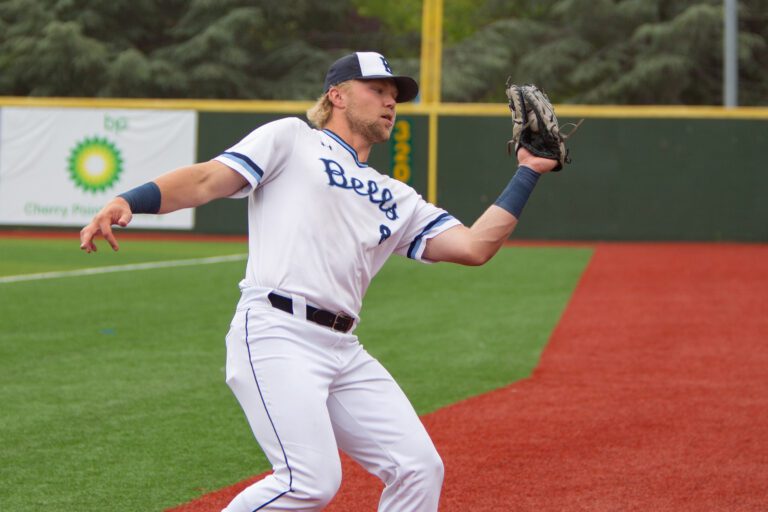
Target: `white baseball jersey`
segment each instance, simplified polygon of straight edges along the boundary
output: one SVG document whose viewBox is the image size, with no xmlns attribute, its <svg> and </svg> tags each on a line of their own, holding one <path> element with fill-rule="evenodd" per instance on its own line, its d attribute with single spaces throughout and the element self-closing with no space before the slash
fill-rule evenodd
<svg viewBox="0 0 768 512">
<path fill-rule="evenodd" d="M 304 297 L 311 304 L 334 312 L 343 311 L 358 319 L 363 297 L 373 277 L 393 252 L 420 261 L 428 239 L 460 223 L 445 211 L 427 202 L 411 187 L 379 172 L 360 161 L 355 150 L 331 130 L 314 130 L 299 118 L 285 118 L 259 127 L 216 159 L 247 178 L 248 185 L 232 197 L 248 197 L 249 241 L 249 259 L 241 288 L 272 289 Z"/>
</svg>

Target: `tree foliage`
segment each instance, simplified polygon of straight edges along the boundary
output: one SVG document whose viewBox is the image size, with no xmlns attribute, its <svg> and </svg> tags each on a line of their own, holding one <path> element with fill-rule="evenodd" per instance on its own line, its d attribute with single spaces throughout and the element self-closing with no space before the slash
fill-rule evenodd
<svg viewBox="0 0 768 512">
<path fill-rule="evenodd" d="M 160 97 L 304 99 L 318 96 L 329 61 L 366 42 L 366 32 L 378 25 L 376 21 L 362 18 L 347 0 L 299 0 L 288 2 L 277 0 L 167 0 L 163 2 L 144 0 L 113 0 L 106 2 L 95 0 L 8 0 L 0 4 L 0 95 Z"/>
<path fill-rule="evenodd" d="M 722 104 L 723 62 L 723 9 L 721 0 L 580 0 L 532 1 L 518 0 L 519 15 L 509 11 L 509 4 L 497 6 L 506 17 L 486 25 L 446 51 L 444 63 L 443 98 L 448 101 L 461 101 L 468 96 L 475 101 L 503 101 L 503 86 L 486 81 L 505 72 L 516 82 L 534 82 L 544 87 L 556 102 L 626 104 Z M 741 0 L 740 5 L 740 37 L 739 42 L 740 104 L 768 105 L 768 2 L 764 0 Z M 465 72 L 476 75 L 471 78 L 464 77 Z"/>
<path fill-rule="evenodd" d="M 389 56 L 398 71 L 418 75 L 422 0 L 293 0 L 165 0 L 161 3 L 148 0 L 5 0 L 0 3 L 0 95 L 216 98 L 313 99 L 319 94 L 327 64 L 352 50 L 377 50 Z M 723 9 L 721 0 L 444 0 L 443 101 L 504 101 L 503 84 L 508 75 L 516 82 L 534 82 L 546 89 L 555 102 L 635 104 L 722 104 L 722 73 Z M 740 104 L 768 105 L 768 0 L 741 0 L 739 23 Z"/>
</svg>

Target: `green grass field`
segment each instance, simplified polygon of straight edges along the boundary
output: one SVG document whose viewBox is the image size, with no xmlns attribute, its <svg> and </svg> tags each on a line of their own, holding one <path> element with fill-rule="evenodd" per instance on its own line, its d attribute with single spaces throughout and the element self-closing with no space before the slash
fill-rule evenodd
<svg viewBox="0 0 768 512">
<path fill-rule="evenodd" d="M 224 337 L 238 297 L 237 283 L 243 274 L 244 261 L 18 282 L 0 283 L 0 434 L 0 511 L 37 511 L 48 507 L 69 511 L 159 511 L 269 469 L 252 436 L 240 409 L 224 383 Z M 478 269 L 442 264 L 428 266 L 393 257 L 377 278 L 367 295 L 358 334 L 365 347 L 389 368 L 421 414 L 524 378 L 531 372 L 591 253 L 590 249 L 517 247 L 503 249 L 491 263 Z M 72 240 L 36 240 L 0 239 L 0 276 L 244 253 L 245 243 L 122 240 L 119 253 L 113 253 L 102 243 L 98 254 L 81 254 L 75 234 Z"/>
</svg>

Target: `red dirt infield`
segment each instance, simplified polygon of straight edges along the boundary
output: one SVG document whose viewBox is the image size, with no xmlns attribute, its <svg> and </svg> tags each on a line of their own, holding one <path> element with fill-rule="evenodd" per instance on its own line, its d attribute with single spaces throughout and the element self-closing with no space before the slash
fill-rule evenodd
<svg viewBox="0 0 768 512">
<path fill-rule="evenodd" d="M 437 411 L 423 418 L 446 465 L 446 476 L 440 511 L 468 511 L 768 511 L 768 245 L 751 244 L 599 244 L 532 377 Z M 342 489 L 328 509 L 332 512 L 375 511 L 381 484 L 345 458 Z M 176 512 L 219 511 L 248 481 L 169 510 Z"/>
</svg>

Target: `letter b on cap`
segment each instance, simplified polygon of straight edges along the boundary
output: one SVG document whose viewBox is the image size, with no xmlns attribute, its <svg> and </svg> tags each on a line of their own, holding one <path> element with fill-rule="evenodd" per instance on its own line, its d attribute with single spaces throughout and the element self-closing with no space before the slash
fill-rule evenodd
<svg viewBox="0 0 768 512">
<path fill-rule="evenodd" d="M 382 56 L 381 59 L 382 65 L 383 65 L 386 72 L 390 74 L 392 74 L 393 73 L 391 68 L 389 64 L 386 59 Z"/>
</svg>

